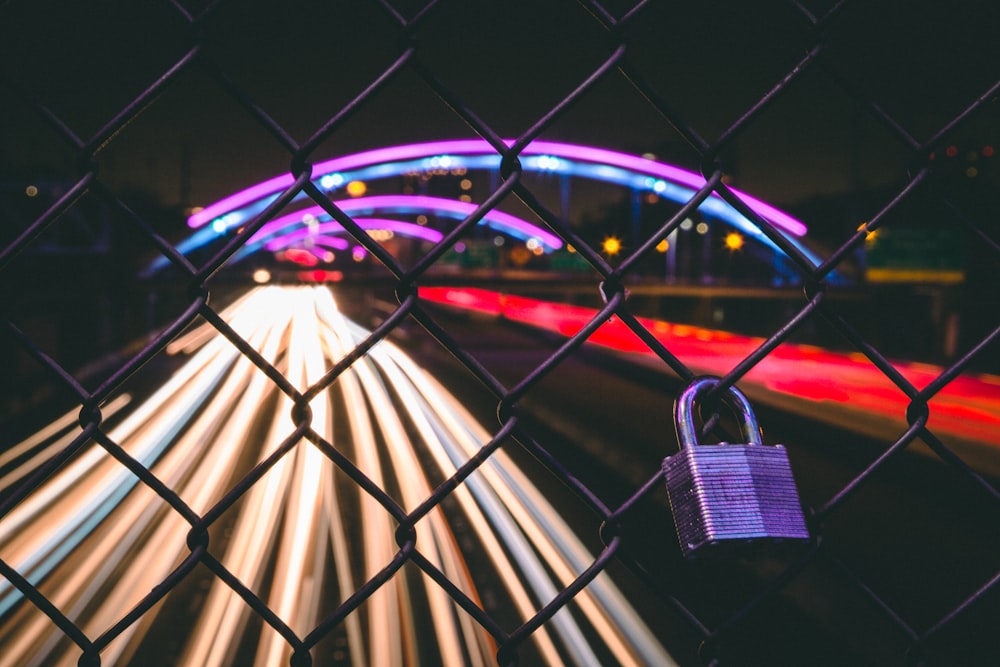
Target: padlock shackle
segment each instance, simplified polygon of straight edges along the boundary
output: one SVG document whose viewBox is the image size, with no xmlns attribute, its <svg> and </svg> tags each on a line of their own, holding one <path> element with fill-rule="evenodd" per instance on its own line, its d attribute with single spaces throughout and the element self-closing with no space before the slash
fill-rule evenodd
<svg viewBox="0 0 1000 667">
<path fill-rule="evenodd" d="M 721 379 L 711 376 L 703 376 L 693 380 L 681 393 L 675 401 L 675 428 L 680 448 L 698 445 L 698 434 L 695 427 L 695 403 L 697 399 L 719 385 Z M 736 415 L 742 419 L 742 436 L 750 445 L 763 445 L 761 431 L 749 400 L 738 388 L 732 386 L 720 399 Z"/>
</svg>

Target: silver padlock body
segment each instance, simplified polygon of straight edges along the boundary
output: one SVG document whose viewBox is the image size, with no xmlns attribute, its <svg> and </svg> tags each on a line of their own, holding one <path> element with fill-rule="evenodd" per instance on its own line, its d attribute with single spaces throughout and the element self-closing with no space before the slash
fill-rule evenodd
<svg viewBox="0 0 1000 667">
<path fill-rule="evenodd" d="M 809 536 L 786 450 L 780 445 L 773 446 L 722 443 L 715 445 L 687 447 L 662 462 L 668 493 L 683 555 L 692 557 L 715 550 L 723 546 L 767 540 L 807 540 Z"/>
</svg>

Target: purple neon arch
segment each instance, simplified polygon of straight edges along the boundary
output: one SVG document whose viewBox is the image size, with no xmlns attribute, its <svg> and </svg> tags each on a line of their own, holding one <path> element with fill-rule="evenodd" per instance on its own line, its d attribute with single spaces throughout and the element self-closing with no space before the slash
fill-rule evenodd
<svg viewBox="0 0 1000 667">
<path fill-rule="evenodd" d="M 704 187 L 705 179 L 698 174 L 663 163 L 633 155 L 593 147 L 536 140 L 522 150 L 522 155 L 548 155 L 597 164 L 604 164 L 660 178 L 694 189 Z M 410 144 L 372 150 L 339 157 L 313 166 L 313 173 L 322 174 L 338 172 L 385 163 L 445 154 L 460 155 L 495 155 L 496 151 L 487 141 L 479 139 L 467 139 Z M 188 218 L 189 227 L 200 227 L 219 217 L 265 197 L 274 195 L 292 186 L 295 179 L 291 174 L 283 174 L 233 194 L 206 207 Z M 764 202 L 741 191 L 731 190 L 754 211 L 784 231 L 795 236 L 803 236 L 808 229 L 802 222 Z"/>
<path fill-rule="evenodd" d="M 345 200 L 334 203 L 347 214 L 355 211 L 376 212 L 398 211 L 403 212 L 424 211 L 449 213 L 461 217 L 466 217 L 476 210 L 476 204 L 428 196 L 395 195 L 385 195 Z M 484 218 L 487 222 L 514 230 L 528 237 L 536 238 L 544 245 L 550 248 L 557 249 L 563 246 L 561 239 L 537 226 L 515 216 L 493 209 Z M 286 228 L 303 224 L 305 218 L 311 216 L 317 218 L 329 215 L 318 205 L 296 211 L 270 221 L 261 227 L 251 239 L 250 243 L 266 241 Z"/>
<path fill-rule="evenodd" d="M 341 237 L 331 236 L 319 229 L 313 230 L 303 229 L 270 240 L 264 245 L 268 251 L 275 252 L 291 246 L 297 243 L 308 241 L 331 249 L 346 250 L 349 246 L 349 241 Z"/>
<path fill-rule="evenodd" d="M 311 237 L 312 244 L 335 250 L 347 250 L 350 246 L 350 242 L 346 239 L 340 236 L 321 235 L 323 234 Z"/>
<path fill-rule="evenodd" d="M 394 233 L 435 243 L 439 242 L 443 238 L 443 234 L 439 231 L 415 224 L 397 220 L 364 218 L 354 220 L 361 228 L 368 230 L 386 230 Z M 312 238 L 328 237 L 328 235 L 342 233 L 346 230 L 337 221 L 327 221 L 313 227 L 304 227 L 271 239 L 265 243 L 265 248 L 269 251 L 276 251 L 289 246 L 297 242 Z M 342 249 L 346 249 L 350 243 L 345 239 L 337 238 L 330 241 L 341 241 L 337 245 Z"/>
</svg>

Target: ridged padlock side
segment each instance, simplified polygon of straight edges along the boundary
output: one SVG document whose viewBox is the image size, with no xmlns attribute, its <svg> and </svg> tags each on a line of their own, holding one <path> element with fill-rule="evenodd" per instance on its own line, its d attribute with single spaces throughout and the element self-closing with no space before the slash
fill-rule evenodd
<svg viewBox="0 0 1000 667">
<path fill-rule="evenodd" d="M 686 557 L 711 544 L 727 540 L 745 540 L 766 536 L 751 474 L 738 447 L 729 449 L 720 445 L 683 450 L 664 460 L 663 466 L 669 498 L 682 551 Z"/>
<path fill-rule="evenodd" d="M 809 534 L 787 452 L 783 445 L 763 446 L 750 445 L 744 448 L 750 470 L 760 503 L 762 523 L 769 536 L 781 539 L 809 539 Z"/>
<path fill-rule="evenodd" d="M 785 449 L 779 446 L 721 444 L 684 449 L 662 462 L 670 502 L 683 554 L 688 556 L 713 545 L 725 542 L 749 542 L 765 539 L 809 539 Z"/>
</svg>

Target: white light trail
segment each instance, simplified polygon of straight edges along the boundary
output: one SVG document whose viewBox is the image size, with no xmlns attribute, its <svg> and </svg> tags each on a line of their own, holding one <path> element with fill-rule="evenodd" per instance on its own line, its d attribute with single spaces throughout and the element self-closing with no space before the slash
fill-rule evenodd
<svg viewBox="0 0 1000 667">
<path fill-rule="evenodd" d="M 30 457 L 2 476 L 0 476 L 0 491 L 5 490 L 34 471 L 52 457 L 69 445 L 82 431 L 78 423 L 78 413 L 70 411 L 31 436 L 0 453 L 0 466 L 5 466 L 22 456 L 35 450 Z M 104 419 L 112 418 L 132 399 L 126 394 L 113 399 L 101 409 Z"/>
<path fill-rule="evenodd" d="M 119 621 L 190 554 L 185 539 L 192 526 L 102 448 L 91 443 L 0 521 L 0 557 L 35 585 L 93 640 Z M 299 637 L 305 637 L 330 612 L 388 566 L 400 550 L 394 539 L 396 522 L 381 504 L 346 477 L 317 446 L 303 437 L 211 527 L 210 553 L 259 598 Z M 124 397 L 105 407 L 106 417 L 119 410 L 124 416 L 107 435 L 148 468 L 195 512 L 204 515 L 253 467 L 268 458 L 294 431 L 292 400 L 229 342 L 205 325 L 172 342 L 170 352 L 192 355 L 189 361 L 150 398 L 126 406 Z M 427 500 L 438 480 L 449 477 L 492 438 L 453 396 L 395 346 L 383 340 L 311 400 L 311 428 L 409 512 Z M 595 558 L 536 487 L 500 449 L 453 492 L 454 504 L 498 575 L 510 609 L 527 621 L 586 569 Z M 495 664 L 496 641 L 434 581 L 406 565 L 336 628 L 352 665 L 414 665 L 431 660 L 446 667 Z M 267 286 L 254 289 L 222 313 L 223 318 L 302 393 L 370 333 L 344 317 L 327 289 Z M 607 574 L 599 575 L 563 610 L 532 635 L 533 649 L 544 664 L 598 665 L 606 651 L 624 665 L 673 665 L 672 659 Z M 199 566 L 190 576 L 208 584 L 192 625 L 175 639 L 181 644 L 179 664 L 223 667 L 252 645 L 255 666 L 288 664 L 293 647 L 267 623 L 252 625 L 254 613 L 243 597 Z M 8 582 L 0 578 L 0 666 L 75 665 L 80 652 Z M 444 509 L 438 506 L 416 523 L 416 549 L 472 600 L 480 604 L 476 573 L 471 572 Z M 170 594 L 101 652 L 103 664 L 129 663 L 146 642 L 171 630 L 160 617 L 172 613 Z M 0 455 L 0 465 L 32 451 L 26 466 L 36 468 L 80 432 L 70 415 Z M 19 467 L 0 479 L 0 491 L 25 475 Z"/>
</svg>

